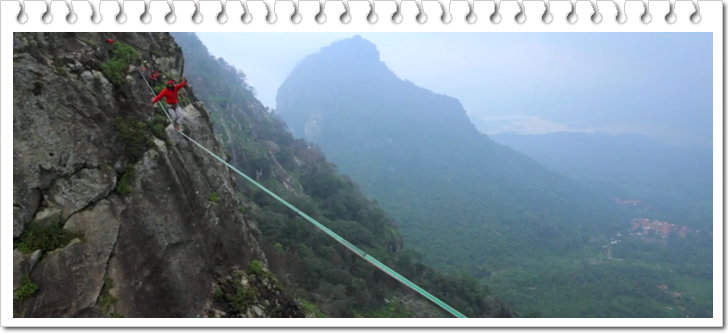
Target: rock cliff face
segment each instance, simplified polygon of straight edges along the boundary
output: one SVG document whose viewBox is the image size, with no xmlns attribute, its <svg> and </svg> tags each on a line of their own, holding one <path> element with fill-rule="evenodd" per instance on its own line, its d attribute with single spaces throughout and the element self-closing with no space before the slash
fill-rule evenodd
<svg viewBox="0 0 728 333">
<path fill-rule="evenodd" d="M 180 49 L 168 33 L 14 33 L 13 139 L 14 177 L 13 210 L 15 317 L 90 317 L 113 316 L 144 317 L 269 316 L 300 317 L 304 314 L 292 295 L 281 287 L 265 267 L 266 259 L 258 244 L 260 235 L 254 223 L 244 219 L 240 211 L 233 177 L 226 167 L 174 131 L 160 111 L 149 106 L 153 95 L 133 66 L 145 59 L 175 80 L 181 79 L 184 62 Z M 190 136 L 219 156 L 227 155 L 214 135 L 209 114 L 190 89 L 181 93 L 185 116 L 183 128 Z M 240 294 L 256 296 L 239 300 Z M 250 266 L 262 265 L 251 273 Z"/>
</svg>

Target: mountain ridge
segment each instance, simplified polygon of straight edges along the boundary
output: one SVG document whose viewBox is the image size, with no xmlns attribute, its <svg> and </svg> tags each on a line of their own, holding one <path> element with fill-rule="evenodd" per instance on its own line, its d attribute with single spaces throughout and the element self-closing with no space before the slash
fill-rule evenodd
<svg viewBox="0 0 728 333">
<path fill-rule="evenodd" d="M 356 162 L 342 160 L 339 150 L 354 149 L 379 152 L 374 158 L 381 169 L 359 176 L 381 178 L 386 176 L 385 165 L 396 165 L 400 168 L 418 168 L 425 167 L 446 172 L 445 186 L 466 186 L 470 179 L 478 179 L 480 186 L 495 188 L 504 186 L 492 185 L 489 181 L 511 173 L 484 173 L 478 169 L 496 168 L 500 170 L 531 169 L 540 167 L 536 162 L 525 155 L 513 154 L 509 148 L 497 144 L 478 132 L 457 99 L 434 93 L 398 78 L 389 70 L 380 69 L 362 78 L 359 67 L 349 68 L 348 63 L 357 62 L 351 59 L 337 63 L 340 52 L 328 52 L 335 47 L 343 47 L 349 43 L 339 41 L 304 59 L 279 89 L 278 112 L 287 120 L 295 134 L 317 142 L 324 150 L 332 154 L 345 173 L 349 173 Z M 310 87 L 317 87 L 320 96 L 305 100 L 299 95 L 292 94 L 294 83 L 305 79 L 308 85 L 304 94 L 308 98 L 311 94 Z M 348 144 L 337 144 L 337 152 L 327 150 L 334 142 L 318 139 L 323 130 L 331 138 L 343 139 Z M 554 181 L 569 183 L 568 179 L 544 169 L 539 171 L 545 174 Z M 460 158 L 458 163 L 467 163 L 470 167 L 465 169 L 449 164 L 446 160 Z M 342 84 L 344 77 L 362 80 L 355 83 Z M 367 89 L 376 89 L 376 95 L 369 94 L 366 98 L 361 92 Z M 325 64 L 326 69 L 311 67 L 306 70 L 300 69 L 306 64 L 312 66 Z M 402 99 L 400 95 L 411 96 L 407 93 L 417 93 L 418 98 Z M 387 88 L 380 88 L 371 82 L 378 79 L 387 80 L 379 83 Z M 509 156 L 506 164 L 499 162 L 496 156 Z M 376 107 L 363 107 L 369 102 L 375 98 Z M 427 143 L 426 147 L 413 144 L 417 139 Z M 339 103 L 323 112 L 324 108 L 332 105 L 335 98 Z M 334 87 L 338 89 L 334 95 L 326 95 Z M 401 181 L 390 177 L 387 182 L 401 183 Z M 317 73 L 315 79 L 305 75 L 313 72 Z M 369 145 L 365 148 L 355 143 L 365 142 Z M 291 100 L 292 96 L 300 96 L 294 104 Z M 506 176 L 512 181 L 519 182 L 514 176 Z M 469 155 L 475 157 L 463 160 L 461 156 Z M 403 159 L 405 151 L 414 152 Z M 352 70 L 344 76 L 343 68 Z M 425 157 L 431 151 L 435 151 L 431 158 Z M 376 191 L 371 185 L 364 190 Z M 338 73 L 330 78 L 325 73 Z M 353 159 L 356 153 L 346 155 Z M 406 179 L 411 175 L 399 174 Z M 463 149 L 464 144 L 473 149 Z M 404 132 L 397 128 L 408 128 Z"/>
<path fill-rule="evenodd" d="M 343 173 L 359 183 L 364 194 L 377 200 L 385 211 L 398 221 L 405 242 L 403 247 L 422 253 L 424 262 L 442 270 L 470 275 L 486 283 L 510 305 L 525 311 L 538 311 L 547 317 L 583 317 L 676 316 L 657 304 L 673 305 L 675 301 L 660 290 L 643 290 L 643 285 L 680 284 L 681 279 L 690 276 L 692 287 L 705 285 L 709 254 L 695 247 L 703 238 L 674 239 L 671 249 L 660 249 L 653 238 L 628 237 L 624 242 L 610 244 L 610 239 L 633 228 L 634 218 L 648 218 L 628 206 L 620 206 L 611 194 L 592 189 L 577 180 L 546 167 L 530 156 L 498 143 L 477 131 L 459 102 L 451 97 L 436 94 L 399 78 L 381 62 L 352 48 L 344 60 L 342 51 L 329 52 L 333 46 L 344 47 L 350 42 L 340 41 L 304 58 L 279 88 L 276 113 L 286 120 L 294 135 L 315 142 Z M 690 256 L 701 257 L 691 274 L 687 268 L 677 273 L 665 273 L 641 266 L 641 261 L 686 265 Z M 706 292 L 690 315 L 704 316 L 709 305 Z M 611 260 L 612 253 L 627 257 L 630 261 Z M 660 299 L 654 306 L 643 306 L 648 299 Z M 376 67 L 350 65 L 358 63 L 377 63 Z M 665 225 L 651 221 L 644 226 Z M 620 304 L 613 302 L 619 294 Z M 626 276 L 631 280 L 624 286 Z"/>
</svg>

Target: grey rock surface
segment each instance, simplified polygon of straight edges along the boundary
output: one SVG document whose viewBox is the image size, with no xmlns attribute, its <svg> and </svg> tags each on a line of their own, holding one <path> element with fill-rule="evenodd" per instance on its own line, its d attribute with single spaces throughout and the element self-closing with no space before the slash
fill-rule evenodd
<svg viewBox="0 0 728 333">
<path fill-rule="evenodd" d="M 153 95 L 136 72 L 125 73 L 124 81 L 116 85 L 103 75 L 102 64 L 109 59 L 111 46 L 104 42 L 109 38 L 134 47 L 141 56 L 159 65 L 158 69 L 179 79 L 182 75 L 184 62 L 180 49 L 168 33 L 14 33 L 13 92 L 13 237 L 18 238 L 30 223 L 47 224 L 60 221 L 66 231 L 83 234 L 62 247 L 35 257 L 37 264 L 32 268 L 30 256 L 14 251 L 14 288 L 22 274 L 28 274 L 39 289 L 31 298 L 15 302 L 16 317 L 96 317 L 114 314 L 130 317 L 207 317 L 216 281 L 226 274 L 216 272 L 245 267 L 254 257 L 266 263 L 253 222 L 244 220 L 239 208 L 234 180 L 228 168 L 168 126 L 165 139 L 156 138 L 139 161 L 132 163 L 125 153 L 125 144 L 114 125 L 114 119 L 130 117 L 141 122 L 149 122 L 155 111 L 150 102 Z M 184 129 L 195 140 L 219 156 L 226 157 L 221 144 L 215 137 L 209 112 L 188 91 L 180 94 L 193 102 L 185 107 Z M 115 191 L 128 166 L 136 174 L 128 181 L 129 193 L 122 196 Z M 294 310 L 297 306 L 290 295 L 275 295 L 278 302 L 287 302 Z M 104 290 L 105 281 L 114 282 L 111 290 Z M 214 205 L 210 199 L 214 193 L 218 198 Z"/>
<path fill-rule="evenodd" d="M 80 212 L 69 219 L 64 228 L 70 231 L 83 234 L 83 240 L 76 238 L 63 248 L 49 253 L 45 257 L 32 272 L 31 278 L 39 287 L 38 293 L 28 301 L 23 303 L 21 313 L 27 314 L 31 313 L 36 317 L 76 317 L 81 310 L 94 306 L 103 285 L 107 264 L 117 238 L 120 224 L 119 215 L 123 206 L 116 204 L 112 204 L 113 200 L 102 200 L 91 207 Z"/>
</svg>

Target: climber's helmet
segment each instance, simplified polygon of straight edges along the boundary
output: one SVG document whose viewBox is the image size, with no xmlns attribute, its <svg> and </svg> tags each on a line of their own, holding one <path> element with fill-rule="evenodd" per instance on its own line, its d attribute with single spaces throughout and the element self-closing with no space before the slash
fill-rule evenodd
<svg viewBox="0 0 728 333">
<path fill-rule="evenodd" d="M 167 83 L 167 88 L 171 90 L 175 89 L 174 88 L 174 81 L 172 80 L 168 80 Z"/>
</svg>

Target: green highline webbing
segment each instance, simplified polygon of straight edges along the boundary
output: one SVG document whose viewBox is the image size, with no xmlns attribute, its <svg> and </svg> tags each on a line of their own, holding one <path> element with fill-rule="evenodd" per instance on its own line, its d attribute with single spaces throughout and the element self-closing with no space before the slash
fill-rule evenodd
<svg viewBox="0 0 728 333">
<path fill-rule="evenodd" d="M 295 212 L 343 245 L 364 259 L 390 276 L 417 292 L 456 317 L 463 318 L 467 317 L 407 279 L 366 253 L 303 212 L 298 209 L 265 187 L 243 173 L 209 150 L 205 147 L 179 130 L 179 133 L 232 170 Z M 149 84 L 143 74 L 139 71 L 141 77 L 154 95 L 154 90 Z M 160 106 L 170 120 L 173 121 L 162 104 Z"/>
</svg>

